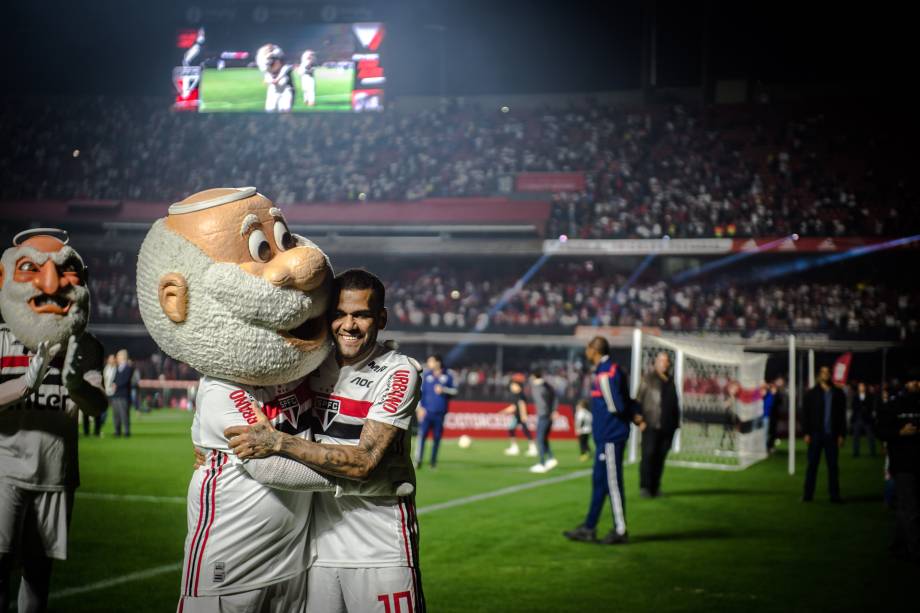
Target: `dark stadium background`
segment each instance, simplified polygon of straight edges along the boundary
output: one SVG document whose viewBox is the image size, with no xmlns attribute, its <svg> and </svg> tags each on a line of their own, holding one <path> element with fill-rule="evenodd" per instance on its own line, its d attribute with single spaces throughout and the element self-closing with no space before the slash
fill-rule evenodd
<svg viewBox="0 0 920 613">
<path fill-rule="evenodd" d="M 870 168 L 900 216 L 878 232 L 846 227 L 843 238 L 891 239 L 920 232 L 916 195 L 918 128 L 914 91 L 916 26 L 906 6 L 880 3 L 529 0 L 225 1 L 51 0 L 4 3 L 0 9 L 0 106 L 6 142 L 0 142 L 0 164 L 35 148 L 28 136 L 48 137 L 40 124 L 50 117 L 95 121 L 111 107 L 122 117 L 154 116 L 172 104 L 171 70 L 177 65 L 176 31 L 194 25 L 188 14 L 236 15 L 231 23 L 244 30 L 255 7 L 298 12 L 306 21 L 384 21 L 387 104 L 442 96 L 452 104 L 482 96 L 493 106 L 472 117 L 498 132 L 501 100 L 590 101 L 593 95 L 625 92 L 671 121 L 682 104 L 719 134 L 749 130 L 753 116 L 781 132 L 787 109 L 826 119 L 842 137 L 820 133 L 821 154 L 809 168 L 820 170 L 865 143 L 860 161 Z M 573 440 L 558 440 L 559 480 L 534 488 L 526 463 L 502 456 L 504 441 L 477 439 L 468 450 L 446 440 L 438 473 L 419 473 L 423 571 L 431 611 L 573 611 L 618 609 L 642 611 L 839 611 L 918 610 L 912 591 L 917 570 L 887 556 L 894 515 L 883 503 L 884 467 L 881 458 L 850 458 L 849 439 L 840 456 L 845 506 L 799 505 L 805 456 L 799 441 L 795 476 L 787 475 L 787 448 L 741 472 L 667 468 L 663 499 L 639 500 L 636 466 L 626 468 L 631 546 L 613 550 L 568 543 L 559 534 L 581 520 L 590 487 Z M 166 611 L 175 605 L 185 524 L 184 501 L 190 467 L 189 412 L 168 407 L 136 415 L 136 435 L 128 445 L 110 438 L 80 440 L 82 484 L 76 500 L 69 561 L 56 566 L 52 587 L 52 611 Z M 798 331 L 807 344 L 798 353 L 799 397 L 807 384 L 807 347 L 815 346 L 817 363 L 831 363 L 853 343 L 877 342 L 881 348 L 855 354 L 851 377 L 893 386 L 918 377 L 917 242 L 815 268 L 822 254 L 764 253 L 698 277 L 707 292 L 757 291 L 756 271 L 787 271 L 770 280 L 808 288 L 803 296 L 844 302 L 863 291 L 852 284 L 877 285 L 896 321 L 853 332 L 827 323 L 805 331 L 782 327 L 763 332 L 771 350 L 766 377 L 789 376 L 785 334 Z M 393 284 L 392 307 L 429 285 L 483 294 L 478 309 L 521 277 L 538 258 L 531 246 L 567 230 L 566 206 L 554 202 L 547 224 L 517 243 L 513 234 L 467 231 L 431 237 L 431 252 L 400 252 L 401 233 L 354 231 L 352 245 L 366 238 L 363 252 L 331 251 L 336 269 L 367 264 Z M 108 283 L 104 299 L 117 302 L 120 281 L 131 286 L 133 259 L 145 231 L 142 223 L 110 232 L 99 220 L 96 199 L 68 193 L 42 199 L 37 190 L 0 203 L 0 237 L 6 242 L 35 215 L 61 210 L 95 277 Z M 580 346 L 551 347 L 435 344 L 423 335 L 446 327 L 393 319 L 391 329 L 411 340 L 403 348 L 417 358 L 436 350 L 453 357 L 466 382 L 490 375 L 501 359 L 506 374 L 540 365 L 570 379 L 564 401 L 575 401 L 583 382 Z M 643 265 L 644 255 L 551 258 L 528 288 L 584 275 L 586 284 L 621 283 Z M 154 346 L 137 319 L 114 308 L 91 323 L 106 326 L 106 351 L 127 347 L 156 377 L 193 380 L 196 373 L 169 360 L 150 361 Z M 186 146 L 216 125 L 230 133 L 236 121 L 281 131 L 267 122 L 308 119 L 243 116 L 216 120 L 188 115 L 165 122 L 188 129 Z M 643 288 L 719 257 L 657 257 L 635 284 Z M 530 333 L 571 335 L 573 326 L 556 321 L 540 328 L 498 319 L 488 330 L 513 341 Z M 466 385 L 461 400 L 505 402 L 504 385 Z M 744 103 L 730 109 L 714 104 L 717 83 L 742 83 Z M 65 132 L 58 147 L 67 165 L 71 149 L 94 147 L 81 133 Z M 177 407 L 185 392 L 179 388 L 143 401 Z M 45 176 L 15 177 L 4 169 L 3 183 L 40 186 Z M 340 127 L 357 118 L 325 115 L 308 125 Z M 148 221 L 165 214 L 166 195 L 153 199 Z M 810 332 L 827 332 L 834 342 L 807 345 Z M 620 343 L 613 357 L 629 366 L 629 343 Z M 487 253 L 470 253 L 475 240 L 494 241 Z M 284 203 L 286 213 L 306 210 L 308 202 Z M 335 204 L 360 207 L 356 192 Z M 657 83 L 647 78 L 654 53 Z M 240 160 L 242 167 L 256 166 L 254 157 Z M 272 184 L 258 188 L 275 198 Z M 835 286 L 852 292 L 834 297 Z"/>
</svg>

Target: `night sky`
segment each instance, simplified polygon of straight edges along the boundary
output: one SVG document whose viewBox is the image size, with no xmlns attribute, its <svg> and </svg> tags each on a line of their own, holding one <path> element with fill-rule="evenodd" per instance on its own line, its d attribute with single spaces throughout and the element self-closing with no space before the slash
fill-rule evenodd
<svg viewBox="0 0 920 613">
<path fill-rule="evenodd" d="M 713 79 L 749 79 L 770 82 L 842 81 L 874 84 L 889 92 L 914 73 L 909 61 L 917 53 L 909 47 L 913 26 L 905 14 L 873 4 L 838 3 L 806 8 L 791 2 L 703 2 L 634 2 L 506 0 L 382 0 L 359 3 L 370 11 L 372 18 L 389 24 L 384 59 L 388 75 L 388 96 L 440 94 L 442 57 L 446 95 L 591 91 L 634 89 L 640 86 L 644 22 L 653 11 L 657 25 L 659 86 L 699 85 L 708 40 L 709 71 Z M 37 2 L 5 2 L 0 10 L 5 94 L 63 93 L 171 96 L 170 70 L 176 64 L 175 35 L 179 28 L 191 26 L 186 16 L 189 6 L 236 10 L 238 27 L 246 28 L 256 4 L 299 10 L 318 18 L 325 2 L 195 2 L 118 0 L 54 0 Z M 344 13 L 355 3 L 333 2 Z"/>
</svg>

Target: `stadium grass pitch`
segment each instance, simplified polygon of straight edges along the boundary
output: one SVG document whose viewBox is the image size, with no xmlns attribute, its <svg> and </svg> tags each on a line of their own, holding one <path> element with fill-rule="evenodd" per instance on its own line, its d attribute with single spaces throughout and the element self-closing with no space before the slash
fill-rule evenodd
<svg viewBox="0 0 920 613">
<path fill-rule="evenodd" d="M 841 483 L 846 505 L 827 503 L 823 466 L 815 503 L 799 503 L 804 457 L 800 454 L 799 475 L 788 477 L 784 454 L 737 473 L 671 468 L 665 470 L 662 498 L 647 500 L 638 498 L 638 466 L 626 467 L 627 513 L 631 543 L 617 547 L 567 542 L 560 534 L 583 520 L 589 493 L 588 463 L 579 463 L 574 440 L 553 443 L 561 466 L 545 476 L 528 473 L 532 458 L 503 456 L 504 441 L 475 440 L 469 449 L 460 449 L 454 440 L 444 440 L 439 468 L 418 472 L 422 575 L 430 612 L 483 611 L 527 612 L 604 611 L 845 611 L 898 610 L 903 586 L 913 586 L 919 570 L 891 560 L 886 553 L 894 517 L 882 504 L 882 459 L 851 459 L 848 446 L 841 455 Z M 80 438 L 82 480 L 74 510 L 68 561 L 56 563 L 53 579 L 51 611 L 129 611 L 133 613 L 173 611 L 177 601 L 185 526 L 185 496 L 192 463 L 189 413 L 165 410 L 134 416 L 131 439 L 114 439 L 109 421 L 103 439 Z M 552 479 L 556 482 L 508 492 L 505 488 Z M 611 524 L 609 507 L 601 517 L 601 536 Z M 504 490 L 508 493 L 488 498 L 467 498 Z"/>
<path fill-rule="evenodd" d="M 200 87 L 201 104 L 200 111 L 205 112 L 264 112 L 266 89 L 261 73 L 255 68 L 227 68 L 223 70 L 209 68 L 204 70 Z M 301 76 L 295 73 L 295 95 L 292 110 L 296 112 L 331 111 L 350 111 L 354 76 L 354 71 L 320 67 L 315 70 L 316 90 L 316 104 L 312 108 L 303 104 Z"/>
</svg>

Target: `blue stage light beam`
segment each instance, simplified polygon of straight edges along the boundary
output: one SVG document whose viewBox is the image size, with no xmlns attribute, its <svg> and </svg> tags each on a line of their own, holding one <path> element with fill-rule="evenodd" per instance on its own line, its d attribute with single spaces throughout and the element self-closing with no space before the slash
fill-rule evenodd
<svg viewBox="0 0 920 613">
<path fill-rule="evenodd" d="M 880 243 L 853 248 L 841 253 L 828 254 L 818 258 L 808 259 L 799 259 L 791 262 L 768 267 L 748 278 L 748 281 L 762 282 L 790 274 L 799 273 L 812 269 L 876 252 L 899 247 L 920 241 L 920 234 L 919 234 Z"/>
<path fill-rule="evenodd" d="M 637 268 L 633 272 L 622 287 L 618 290 L 617 295 L 620 296 L 625 296 L 625 292 L 633 285 L 640 276 L 648 267 L 656 257 L 657 253 L 649 253 L 643 260 Z"/>
<path fill-rule="evenodd" d="M 546 263 L 558 249 L 560 244 L 566 241 L 564 234 L 548 251 L 541 255 L 535 263 L 510 287 L 503 292 L 500 298 L 489 310 L 485 319 L 477 322 L 470 334 L 480 334 L 487 330 L 492 320 L 515 296 L 521 292 L 524 286 Z M 445 364 L 450 365 L 461 356 L 470 342 L 465 340 L 457 344 L 445 357 Z"/>
<path fill-rule="evenodd" d="M 704 274 L 737 262 L 754 255 L 774 248 L 789 240 L 798 240 L 798 234 L 794 234 L 768 242 L 751 249 L 732 254 L 705 264 L 697 268 L 683 271 L 673 276 L 671 280 L 676 283 L 682 284 L 691 279 Z"/>
</svg>

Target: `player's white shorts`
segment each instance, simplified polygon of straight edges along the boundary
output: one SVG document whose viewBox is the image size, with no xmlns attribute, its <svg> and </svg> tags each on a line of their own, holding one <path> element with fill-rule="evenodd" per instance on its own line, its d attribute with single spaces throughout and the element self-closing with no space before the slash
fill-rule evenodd
<svg viewBox="0 0 920 613">
<path fill-rule="evenodd" d="M 19 551 L 34 552 L 43 551 L 46 557 L 62 560 L 67 558 L 68 529 L 73 500 L 73 492 L 63 491 L 40 491 L 25 489 L 7 482 L 0 481 L 0 553 Z"/>
<path fill-rule="evenodd" d="M 288 579 L 261 589 L 217 596 L 181 596 L 176 613 L 304 613 L 307 593 L 307 570 Z"/>
<path fill-rule="evenodd" d="M 420 575 L 417 569 L 408 567 L 360 568 L 335 568 L 314 566 L 309 570 L 306 613 L 426 613 Z"/>
<path fill-rule="evenodd" d="M 265 110 L 269 112 L 290 112 L 292 107 L 293 99 L 293 89 L 287 88 L 279 92 L 275 91 L 274 87 L 269 86 L 267 90 L 265 106 Z"/>
<path fill-rule="evenodd" d="M 308 75 L 302 75 L 301 80 L 303 95 L 303 100 L 306 105 L 311 106 L 315 105 L 315 92 L 316 88 L 315 83 L 315 77 Z"/>
</svg>

